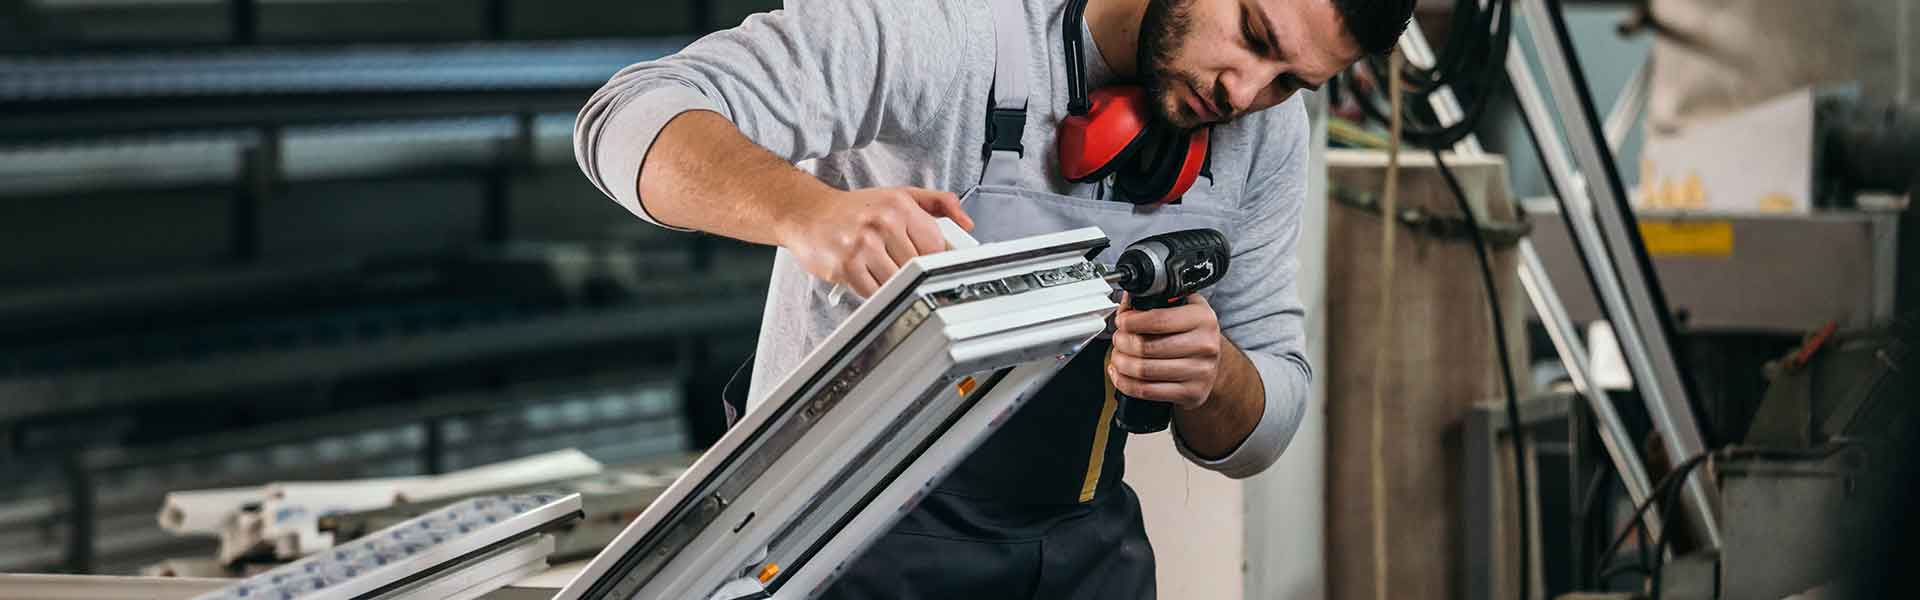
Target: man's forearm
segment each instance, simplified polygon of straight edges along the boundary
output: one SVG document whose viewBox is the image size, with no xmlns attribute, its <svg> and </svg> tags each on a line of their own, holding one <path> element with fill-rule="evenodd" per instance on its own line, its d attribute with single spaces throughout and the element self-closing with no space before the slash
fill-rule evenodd
<svg viewBox="0 0 1920 600">
<path fill-rule="evenodd" d="M 779 225 L 833 188 L 746 138 L 730 121 L 712 111 L 696 110 L 680 114 L 663 127 L 647 153 L 637 180 L 639 195 L 647 213 L 661 224 L 701 231 L 751 242 L 772 245 L 780 243 Z"/>
<path fill-rule="evenodd" d="M 1217 460 L 1230 454 L 1249 437 L 1264 415 L 1266 402 L 1264 386 L 1260 375 L 1250 359 L 1235 345 L 1223 337 L 1218 379 L 1206 403 L 1195 409 L 1176 409 L 1175 424 L 1177 434 L 1190 450 L 1204 459 Z"/>
</svg>

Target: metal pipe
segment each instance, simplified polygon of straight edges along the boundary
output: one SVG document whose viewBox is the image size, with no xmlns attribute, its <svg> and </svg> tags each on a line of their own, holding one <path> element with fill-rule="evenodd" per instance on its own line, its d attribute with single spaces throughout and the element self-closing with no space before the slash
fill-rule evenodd
<svg viewBox="0 0 1920 600">
<path fill-rule="evenodd" d="M 1564 214 L 1568 217 L 1570 236 L 1584 256 L 1590 279 L 1603 307 L 1622 305 L 1624 296 L 1611 262 L 1599 244 L 1599 235 L 1593 224 L 1587 190 L 1581 177 L 1572 167 L 1523 54 L 1519 41 L 1514 39 L 1507 60 L 1507 68 L 1522 115 L 1535 133 L 1534 139 Z M 1605 440 L 1609 450 L 1620 449 L 1613 456 L 1616 465 L 1627 463 L 1632 467 L 1622 472 L 1626 488 L 1636 504 L 1643 503 L 1652 495 L 1652 480 L 1617 410 L 1587 376 L 1588 354 L 1556 294 L 1553 305 L 1544 307 L 1536 302 L 1536 311 L 1544 319 L 1556 316 L 1564 321 L 1547 327 L 1558 349 L 1565 339 L 1567 346 L 1561 353 L 1565 359 L 1571 349 L 1582 358 L 1567 367 L 1571 376 L 1576 370 L 1588 381 L 1583 392 L 1602 424 L 1601 435 L 1615 435 L 1617 439 Z M 1530 244 L 1523 251 L 1523 266 L 1529 272 L 1523 276 L 1523 284 L 1530 278 L 1550 290 L 1544 266 Z M 1617 332 L 1623 354 L 1639 355 L 1642 347 L 1636 331 Z M 1646 372 L 1632 370 L 1635 381 L 1648 381 Z M 1658 395 L 1658 390 L 1642 384 L 1642 389 Z M 1528 254 L 1536 267 L 1526 266 Z M 1661 519 L 1649 517 L 1655 524 Z"/>
<path fill-rule="evenodd" d="M 1521 16 L 1534 25 L 1528 29 L 1541 41 L 1537 44 L 1553 96 L 1563 115 L 1584 116 L 1583 123 L 1573 123 L 1564 129 L 1583 172 L 1593 176 L 1585 182 L 1596 193 L 1590 207 L 1564 207 L 1574 223 L 1596 217 L 1608 253 L 1597 258 L 1611 257 L 1617 275 L 1601 286 L 1617 284 L 1624 295 L 1601 293 L 1610 320 L 1620 336 L 1629 366 L 1670 457 L 1677 464 L 1707 451 L 1675 359 L 1663 317 L 1665 310 L 1653 274 L 1643 269 L 1643 248 L 1610 153 L 1603 144 L 1593 108 L 1582 95 L 1580 77 L 1559 18 L 1549 10 L 1545 0 L 1520 0 Z M 1683 504 L 1688 506 L 1693 526 L 1709 547 L 1718 548 L 1722 540 L 1716 519 L 1716 496 L 1702 473 L 1693 473 L 1684 484 Z M 1515 80 L 1516 93 L 1525 86 Z M 1591 245 L 1583 242 L 1583 251 L 1590 251 Z M 1574 208 L 1591 208 L 1589 214 Z"/>
<path fill-rule="evenodd" d="M 1589 357 L 1568 314 L 1545 276 L 1546 268 L 1530 243 L 1523 243 L 1520 249 L 1521 259 L 1520 280 L 1544 324 L 1553 344 L 1560 355 L 1576 390 L 1587 402 L 1596 418 L 1599 436 L 1632 501 L 1637 505 L 1645 502 L 1651 497 L 1652 483 L 1623 420 L 1604 392 L 1594 385 L 1587 370 Z M 1662 521 L 1654 509 L 1649 509 L 1647 528 L 1651 536 L 1659 537 Z"/>
<path fill-rule="evenodd" d="M 1605 138 L 1610 149 L 1617 155 L 1631 131 L 1633 124 L 1639 120 L 1648 99 L 1651 72 L 1648 61 L 1643 60 L 1634 70 L 1604 120 Z"/>
<path fill-rule="evenodd" d="M 1592 381 L 1588 373 L 1588 353 L 1550 278 L 1531 241 L 1523 238 L 1518 243 L 1521 260 L 1517 271 L 1536 314 L 1541 318 L 1576 389 L 1590 405 L 1599 423 L 1598 431 L 1631 499 L 1638 505 L 1652 496 L 1652 481 L 1622 418 L 1614 405 Z M 1411 24 L 1399 42 L 1413 64 L 1431 64 L 1433 57 L 1417 22 Z M 1464 111 L 1448 86 L 1444 87 L 1431 97 L 1441 124 L 1450 125 L 1464 118 Z M 1541 140 L 1551 144 L 1541 150 L 1556 181 L 1573 181 L 1566 174 L 1571 171 L 1557 137 L 1545 136 Z M 1517 38 L 1511 39 L 1506 61 L 1510 76 L 1518 87 L 1524 78 L 1529 93 L 1535 89 Z M 1454 148 L 1457 155 L 1478 156 L 1485 154 L 1475 135 L 1470 135 Z M 1653 534 L 1658 536 L 1658 514 L 1650 516 Z M 1559 196 L 1567 197 L 1580 192 L 1561 188 Z M 1534 102 L 1538 103 L 1538 95 L 1530 95 Z M 1620 113 L 1620 105 L 1616 104 L 1615 114 Z"/>
</svg>

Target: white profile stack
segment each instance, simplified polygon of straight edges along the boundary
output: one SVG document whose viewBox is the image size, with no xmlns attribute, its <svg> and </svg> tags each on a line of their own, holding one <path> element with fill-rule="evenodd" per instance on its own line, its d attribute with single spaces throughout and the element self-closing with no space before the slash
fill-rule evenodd
<svg viewBox="0 0 1920 600">
<path fill-rule="evenodd" d="M 200 596 L 193 600 L 471 600 L 546 568 L 546 558 L 554 549 L 553 537 L 542 532 L 558 524 L 579 518 L 582 511 L 578 494 L 560 497 L 546 495 L 482 496 L 464 500 Z"/>
</svg>

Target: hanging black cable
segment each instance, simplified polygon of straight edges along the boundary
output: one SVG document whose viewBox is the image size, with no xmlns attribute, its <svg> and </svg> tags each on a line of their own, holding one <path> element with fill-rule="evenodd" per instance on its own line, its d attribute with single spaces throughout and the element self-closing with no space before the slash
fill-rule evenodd
<svg viewBox="0 0 1920 600">
<path fill-rule="evenodd" d="M 1404 141 L 1433 150 L 1436 165 L 1450 188 L 1468 224 L 1494 326 L 1494 337 L 1506 400 L 1506 422 L 1512 437 L 1516 486 L 1519 497 L 1519 597 L 1529 599 L 1532 586 L 1532 514 L 1530 486 L 1526 478 L 1525 430 L 1519 415 L 1517 381 L 1513 373 L 1498 295 L 1484 234 L 1462 186 L 1441 157 L 1440 151 L 1472 135 L 1493 99 L 1494 93 L 1505 81 L 1505 66 L 1512 33 L 1512 0 L 1489 0 L 1483 8 L 1479 0 L 1456 0 L 1447 43 L 1430 68 L 1392 69 L 1382 57 L 1369 57 L 1368 66 L 1381 82 L 1392 76 L 1409 88 L 1401 121 Z M 1341 76 L 1343 87 L 1369 119 L 1391 124 L 1393 116 L 1381 106 L 1375 92 L 1363 88 L 1350 71 Z M 1431 110 L 1430 97 L 1444 87 L 1470 99 L 1459 122 L 1445 125 Z"/>
<path fill-rule="evenodd" d="M 1477 0 L 1461 0 L 1456 3 L 1447 45 L 1441 51 L 1433 67 L 1424 69 L 1409 66 L 1400 71 L 1401 80 L 1409 86 L 1408 116 L 1404 122 L 1404 139 L 1422 147 L 1444 147 L 1453 145 L 1473 133 L 1504 79 L 1506 59 L 1512 33 L 1511 0 L 1492 0 L 1483 8 Z M 1455 95 L 1467 97 L 1463 117 L 1458 123 L 1442 125 L 1426 100 L 1442 87 L 1450 87 Z M 1342 75 L 1343 86 L 1353 93 L 1357 105 L 1369 119 L 1386 122 L 1390 116 L 1378 97 L 1360 87 L 1357 79 L 1350 72 Z M 1368 57 L 1368 68 L 1378 77 L 1389 76 L 1391 70 L 1381 57 Z"/>
<path fill-rule="evenodd" d="M 1615 569 L 1605 567 L 1630 534 L 1637 531 L 1643 536 L 1642 548 L 1646 547 L 1645 538 L 1650 537 L 1650 530 L 1647 526 L 1646 513 L 1656 504 L 1663 505 L 1662 538 L 1668 538 L 1666 528 L 1670 523 L 1675 507 L 1670 496 L 1677 497 L 1674 491 L 1682 487 L 1680 483 L 1685 481 L 1688 474 L 1706 460 L 1712 454 L 1702 453 L 1677 466 L 1659 481 L 1650 495 L 1635 508 L 1628 527 L 1623 529 L 1598 557 L 1603 568 L 1596 570 L 1595 579 L 1602 579 Z M 1638 570 L 1651 576 L 1662 560 L 1660 553 L 1654 553 L 1649 561 L 1644 555 L 1637 566 Z"/>
<path fill-rule="evenodd" d="M 1680 495 L 1678 491 L 1684 486 L 1676 485 L 1667 493 L 1668 497 L 1662 504 L 1668 508 L 1662 516 L 1661 534 L 1654 546 L 1652 553 L 1653 558 L 1651 570 L 1648 576 L 1650 600 L 1660 600 L 1663 594 L 1662 587 L 1662 578 L 1666 562 L 1664 558 L 1672 540 L 1674 515 L 1681 511 L 1675 509 Z M 1680 480 L 1684 481 L 1684 474 Z"/>
<path fill-rule="evenodd" d="M 1515 483 L 1518 496 L 1519 530 L 1521 537 L 1519 545 L 1519 594 L 1522 599 L 1530 598 L 1531 568 L 1531 513 L 1529 485 L 1526 475 L 1525 431 L 1519 414 L 1517 384 L 1511 365 L 1511 359 L 1498 292 L 1486 244 L 1476 215 L 1459 180 L 1444 161 L 1440 150 L 1434 147 L 1431 151 L 1437 167 L 1455 198 L 1457 204 L 1468 224 L 1493 325 L 1493 336 L 1506 399 L 1505 409 L 1515 467 Z"/>
<path fill-rule="evenodd" d="M 1578 533 L 1576 537 L 1575 567 L 1571 574 L 1573 590 L 1592 589 L 1593 583 L 1585 580 L 1589 570 L 1580 567 L 1588 561 L 1579 560 L 1586 558 L 1583 554 L 1592 550 L 1592 545 L 1585 542 L 1605 535 L 1604 533 L 1595 534 L 1595 523 L 1601 519 L 1596 518 L 1595 508 L 1601 506 L 1604 498 L 1611 498 L 1610 491 L 1615 480 L 1610 469 L 1603 467 L 1594 470 L 1592 478 L 1584 488 L 1575 515 L 1578 525 Z"/>
</svg>

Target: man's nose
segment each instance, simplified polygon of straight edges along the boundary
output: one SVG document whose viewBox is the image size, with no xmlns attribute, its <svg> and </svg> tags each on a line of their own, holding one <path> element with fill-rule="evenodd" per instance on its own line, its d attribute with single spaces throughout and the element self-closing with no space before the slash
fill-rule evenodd
<svg viewBox="0 0 1920 600">
<path fill-rule="evenodd" d="M 1270 85 L 1278 73 L 1277 69 L 1267 67 L 1263 65 L 1251 65 L 1230 73 L 1223 78 L 1222 84 L 1226 89 L 1227 99 L 1231 106 L 1220 107 L 1225 113 L 1222 117 L 1229 117 L 1246 112 L 1258 101 L 1261 95 Z"/>
</svg>

